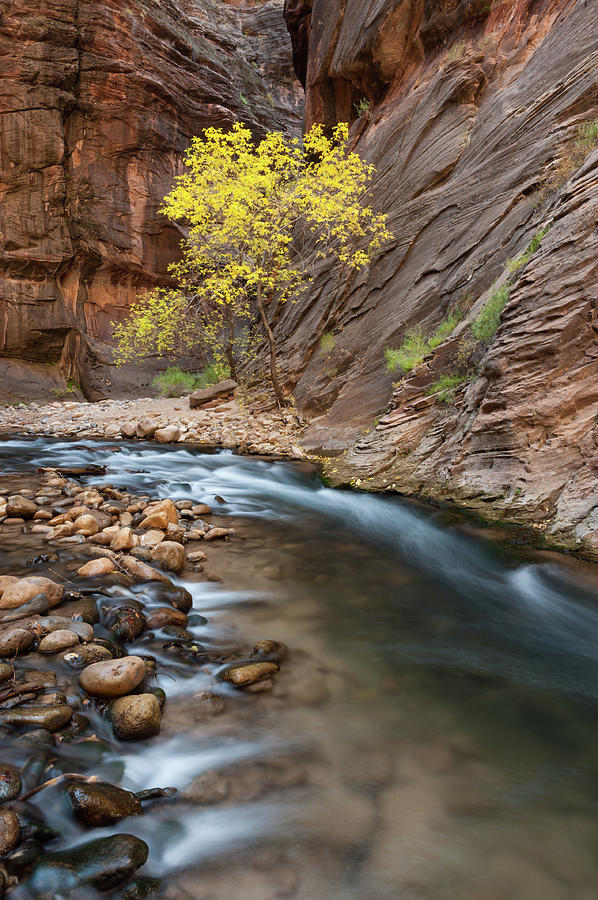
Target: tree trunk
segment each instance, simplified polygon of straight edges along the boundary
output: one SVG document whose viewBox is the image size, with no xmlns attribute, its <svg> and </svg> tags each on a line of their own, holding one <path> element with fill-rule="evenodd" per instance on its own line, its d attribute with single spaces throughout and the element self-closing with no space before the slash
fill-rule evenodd
<svg viewBox="0 0 598 900">
<path fill-rule="evenodd" d="M 227 304 L 225 312 L 225 316 L 227 324 L 228 336 L 228 343 L 226 349 L 226 356 L 230 371 L 230 376 L 234 381 L 238 381 L 234 354 L 234 320 L 229 306 Z"/>
<path fill-rule="evenodd" d="M 278 377 L 275 342 L 273 333 L 267 318 L 266 312 L 263 304 L 262 291 L 262 285 L 258 282 L 257 289 L 257 304 L 261 320 L 265 330 L 270 352 L 270 370 L 272 385 L 274 389 L 277 405 L 280 410 L 284 405 L 284 398 Z"/>
</svg>

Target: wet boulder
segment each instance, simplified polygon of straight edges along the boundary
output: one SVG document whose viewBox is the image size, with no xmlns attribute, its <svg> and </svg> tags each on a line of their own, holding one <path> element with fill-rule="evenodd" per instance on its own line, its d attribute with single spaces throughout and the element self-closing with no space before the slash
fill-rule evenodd
<svg viewBox="0 0 598 900">
<path fill-rule="evenodd" d="M 6 589 L 10 586 L 14 584 L 20 580 L 16 576 L 4 575 L 0 575 L 0 598 Z"/>
<path fill-rule="evenodd" d="M 21 793 L 21 780 L 19 772 L 14 766 L 4 763 L 0 764 L 0 802 L 13 800 Z"/>
<path fill-rule="evenodd" d="M 144 518 L 140 524 L 140 528 L 147 529 L 151 528 L 161 530 L 166 530 L 169 524 L 178 524 L 178 512 L 173 502 L 169 498 L 155 503 L 153 503 L 144 509 Z"/>
<path fill-rule="evenodd" d="M 149 850 L 146 843 L 133 835 L 125 834 L 117 834 L 87 842 L 67 850 L 44 855 L 39 861 L 32 874 L 30 882 L 32 889 L 40 894 L 50 894 L 64 892 L 71 890 L 79 885 L 90 885 L 100 890 L 108 890 L 117 886 L 129 878 L 140 867 L 146 862 Z"/>
<path fill-rule="evenodd" d="M 154 694 L 146 693 L 142 694 L 121 697 L 111 704 L 110 715 L 115 734 L 122 740 L 140 740 L 155 736 L 159 733 L 161 720 L 160 702 Z"/>
<path fill-rule="evenodd" d="M 80 669 L 95 663 L 112 659 L 112 655 L 109 649 L 102 645 L 95 643 L 89 643 L 73 649 L 65 654 L 63 658 L 66 663 L 73 668 Z"/>
<path fill-rule="evenodd" d="M 139 538 L 132 530 L 129 526 L 122 526 L 115 534 L 110 544 L 110 549 L 115 552 L 132 549 L 139 544 Z"/>
<path fill-rule="evenodd" d="M 179 428 L 175 425 L 168 425 L 163 428 L 157 429 L 154 434 L 154 439 L 161 443 L 177 442 L 181 433 Z"/>
<path fill-rule="evenodd" d="M 147 623 L 144 615 L 137 609 L 131 606 L 124 606 L 117 609 L 111 609 L 107 617 L 106 622 L 109 626 L 114 639 L 122 643 L 130 642 L 140 635 L 145 628 Z"/>
<path fill-rule="evenodd" d="M 64 588 L 50 579 L 39 576 L 31 576 L 19 579 L 5 588 L 0 599 L 0 609 L 14 609 L 22 606 L 40 594 L 45 594 L 50 608 L 57 606 L 61 603 L 64 593 Z"/>
<path fill-rule="evenodd" d="M 152 581 L 159 581 L 168 582 L 167 577 L 142 561 L 130 555 L 121 558 L 121 563 L 129 574 L 141 580 Z"/>
<path fill-rule="evenodd" d="M 150 610 L 147 621 L 149 627 L 153 629 L 160 629 L 170 625 L 176 625 L 184 628 L 187 623 L 187 615 L 181 611 L 170 607 L 160 607 Z"/>
<path fill-rule="evenodd" d="M 145 676 L 145 664 L 141 658 L 134 656 L 130 656 L 116 660 L 104 661 L 91 664 L 84 669 L 79 677 L 81 687 L 89 694 L 93 696 L 106 698 L 119 697 L 128 694 L 142 682 Z"/>
<path fill-rule="evenodd" d="M 177 609 L 185 613 L 189 612 L 192 606 L 192 596 L 190 592 L 182 587 L 176 586 L 169 582 L 160 588 L 159 599 L 169 603 Z"/>
<path fill-rule="evenodd" d="M 109 783 L 99 782 L 90 783 L 74 782 L 67 784 L 66 793 L 76 817 L 87 825 L 92 827 L 108 825 L 128 816 L 143 814 L 142 804 L 134 793 Z"/>
</svg>

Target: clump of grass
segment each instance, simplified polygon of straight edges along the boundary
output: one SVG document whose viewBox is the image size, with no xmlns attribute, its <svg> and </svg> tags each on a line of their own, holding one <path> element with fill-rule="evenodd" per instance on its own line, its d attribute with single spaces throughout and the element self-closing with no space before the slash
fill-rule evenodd
<svg viewBox="0 0 598 900">
<path fill-rule="evenodd" d="M 507 266 L 509 272 L 513 273 L 524 267 L 531 259 L 538 249 L 543 239 L 548 232 L 548 226 L 536 232 L 525 251 L 518 256 L 508 261 Z"/>
<path fill-rule="evenodd" d="M 464 375 L 454 374 L 445 374 L 430 386 L 426 391 L 427 395 L 436 395 L 437 402 L 450 403 L 454 403 L 456 388 L 463 383 L 468 381 L 468 377 Z"/>
<path fill-rule="evenodd" d="M 391 374 L 396 372 L 400 369 L 405 373 L 412 371 L 424 358 L 431 351 L 437 347 L 447 339 L 464 316 L 471 303 L 472 298 L 468 296 L 449 309 L 431 336 L 425 339 L 420 325 L 408 330 L 401 348 L 397 349 L 390 348 L 385 351 L 387 370 Z"/>
<path fill-rule="evenodd" d="M 320 355 L 325 356 L 329 355 L 334 348 L 336 343 L 336 339 L 332 332 L 324 332 L 320 339 Z"/>
<path fill-rule="evenodd" d="M 572 145 L 568 146 L 566 152 L 560 159 L 546 181 L 545 189 L 555 190 L 563 186 L 569 178 L 583 163 L 591 150 L 598 146 L 598 118 L 578 125 L 575 140 Z"/>
<path fill-rule="evenodd" d="M 472 323 L 471 328 L 473 334 L 476 339 L 484 343 L 489 342 L 499 327 L 501 314 L 509 301 L 510 297 L 510 284 L 506 283 L 499 287 L 495 287 L 485 305 Z"/>
<path fill-rule="evenodd" d="M 224 379 L 230 377 L 230 369 L 225 365 L 213 363 L 209 365 L 200 373 L 193 373 L 185 372 L 177 366 L 170 367 L 164 372 L 157 375 L 153 381 L 153 385 L 159 388 L 161 396 L 172 398 L 177 397 L 197 389 L 202 389 L 210 385 L 215 384 Z"/>
</svg>

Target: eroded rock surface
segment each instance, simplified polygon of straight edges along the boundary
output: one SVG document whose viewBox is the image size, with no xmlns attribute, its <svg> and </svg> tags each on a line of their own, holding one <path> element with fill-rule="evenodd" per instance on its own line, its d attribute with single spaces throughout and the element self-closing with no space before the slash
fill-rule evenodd
<svg viewBox="0 0 598 900">
<path fill-rule="evenodd" d="M 582 125 L 597 119 L 598 8 L 581 0 L 522 0 L 516 3 L 434 2 L 286 0 L 286 17 L 293 37 L 297 70 L 306 83 L 306 122 L 351 120 L 354 147 L 378 168 L 372 200 L 387 213 L 394 238 L 368 271 L 347 278 L 321 263 L 308 301 L 286 307 L 276 321 L 289 384 L 301 410 L 313 417 L 304 446 L 323 455 L 351 452 L 331 467 L 331 478 L 457 499 L 492 514 L 534 523 L 573 544 L 581 540 L 598 550 L 596 475 L 596 209 L 598 186 L 596 153 L 570 167 Z M 511 259 L 525 250 L 534 234 L 551 228 L 534 258 L 516 274 L 500 329 L 483 352 L 469 387 L 457 391 L 455 404 L 438 404 L 426 392 L 441 376 L 455 371 L 458 345 Z M 407 379 L 386 372 L 385 349 L 400 347 L 408 328 L 420 324 L 425 335 L 431 334 L 447 311 L 458 302 L 473 306 L 468 320 Z M 334 347 L 324 355 L 318 341 L 325 331 L 334 334 Z"/>
</svg>

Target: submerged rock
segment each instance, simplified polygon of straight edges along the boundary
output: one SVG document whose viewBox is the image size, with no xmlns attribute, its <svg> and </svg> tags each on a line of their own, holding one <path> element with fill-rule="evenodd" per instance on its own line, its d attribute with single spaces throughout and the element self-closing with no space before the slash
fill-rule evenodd
<svg viewBox="0 0 598 900">
<path fill-rule="evenodd" d="M 139 878 L 124 887 L 121 896 L 123 900 L 144 900 L 159 889 L 161 885 L 161 880 L 152 878 Z"/>
<path fill-rule="evenodd" d="M 192 606 L 193 599 L 191 593 L 183 587 L 174 586 L 170 581 L 169 583 L 160 589 L 159 599 L 167 602 L 177 609 L 185 613 L 189 612 Z"/>
<path fill-rule="evenodd" d="M 6 506 L 6 514 L 10 517 L 19 517 L 25 519 L 31 519 L 39 509 L 36 503 L 21 496 L 16 495 L 8 498 Z"/>
<path fill-rule="evenodd" d="M 33 872 L 30 882 L 33 889 L 41 894 L 66 891 L 80 885 L 88 884 L 100 890 L 107 890 L 117 886 L 127 879 L 141 866 L 146 862 L 149 850 L 146 843 L 133 835 L 125 834 L 117 834 L 87 842 L 68 850 L 44 855 L 39 861 Z"/>
<path fill-rule="evenodd" d="M 81 821 L 90 826 L 101 826 L 111 824 L 127 816 L 143 814 L 143 810 L 140 801 L 134 793 L 109 783 L 102 782 L 88 783 L 74 782 L 67 785 L 66 792 L 74 813 Z"/>
<path fill-rule="evenodd" d="M 64 655 L 63 659 L 67 664 L 76 669 L 85 667 L 98 662 L 109 660 L 113 658 L 109 649 L 100 644 L 94 642 L 80 646 Z"/>
<path fill-rule="evenodd" d="M 115 639 L 116 640 L 125 643 L 133 640 L 140 635 L 145 628 L 147 623 L 144 615 L 137 608 L 130 606 L 126 606 L 111 610 L 106 620 Z"/>
<path fill-rule="evenodd" d="M 238 687 L 243 687 L 254 684 L 270 677 L 279 671 L 279 665 L 274 662 L 257 662 L 239 666 L 234 666 L 221 672 L 219 676 L 221 680 L 229 682 Z"/>
<path fill-rule="evenodd" d="M 112 703 L 110 713 L 115 734 L 123 740 L 140 740 L 154 736 L 159 733 L 161 720 L 160 703 L 155 695 L 148 693 L 122 697 Z"/>
<path fill-rule="evenodd" d="M 170 607 L 159 607 L 154 609 L 150 610 L 147 621 L 148 627 L 155 629 L 159 629 L 171 625 L 179 626 L 184 628 L 187 623 L 187 615 L 181 611 Z"/>
<path fill-rule="evenodd" d="M 128 694 L 142 682 L 145 676 L 145 664 L 141 658 L 134 656 L 130 656 L 117 660 L 105 661 L 94 663 L 85 668 L 79 677 L 81 686 L 89 695 L 107 698 L 118 697 Z"/>
<path fill-rule="evenodd" d="M 64 703 L 54 706 L 34 706 L 12 709 L 0 709 L 0 725 L 25 726 L 34 726 L 54 732 L 62 728 L 70 722 L 72 717 L 72 708 Z"/>
</svg>

